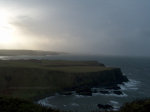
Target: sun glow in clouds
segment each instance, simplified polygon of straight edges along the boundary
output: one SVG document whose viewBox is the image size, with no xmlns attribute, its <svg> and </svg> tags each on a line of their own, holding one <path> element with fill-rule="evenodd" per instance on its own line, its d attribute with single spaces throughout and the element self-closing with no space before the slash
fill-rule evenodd
<svg viewBox="0 0 150 112">
<path fill-rule="evenodd" d="M 6 11 L 2 10 L 0 10 L 0 45 L 3 46 L 7 46 L 8 47 L 13 45 L 16 41 L 16 39 L 15 39 L 13 34 L 15 29 L 13 29 L 13 28 L 9 23 L 9 18 L 10 14 Z"/>
</svg>

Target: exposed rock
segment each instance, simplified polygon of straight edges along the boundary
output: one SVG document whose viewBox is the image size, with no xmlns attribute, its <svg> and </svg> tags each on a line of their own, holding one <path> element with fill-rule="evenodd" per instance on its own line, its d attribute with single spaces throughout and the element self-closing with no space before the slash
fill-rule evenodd
<svg viewBox="0 0 150 112">
<path fill-rule="evenodd" d="M 114 94 L 120 95 L 124 94 L 120 91 L 113 91 Z"/>
<path fill-rule="evenodd" d="M 111 86 L 104 88 L 107 89 L 119 90 L 122 89 L 118 86 L 116 85 L 112 86 Z"/>
<path fill-rule="evenodd" d="M 108 87 L 109 89 L 109 87 L 115 90 L 117 90 L 121 88 L 117 87 L 118 84 L 122 84 L 123 82 L 127 82 L 128 80 L 126 76 L 122 75 L 122 73 L 120 69 L 118 68 L 113 68 L 115 69 L 101 71 L 95 72 L 91 72 L 84 74 L 85 73 L 81 73 L 81 75 L 76 77 L 76 81 L 74 83 L 76 84 L 74 84 L 76 87 L 87 86 L 91 88 L 93 87 L 97 87 L 100 88 L 98 87 L 106 88 Z M 113 85 L 113 87 L 110 86 Z M 78 84 L 83 84 L 81 85 Z"/>
<path fill-rule="evenodd" d="M 82 95 L 88 96 L 92 96 L 92 92 L 90 88 L 78 88 L 76 91 L 77 94 Z"/>
<path fill-rule="evenodd" d="M 92 92 L 88 92 L 84 91 L 86 92 L 80 92 L 77 94 L 87 96 L 92 96 Z"/>
<path fill-rule="evenodd" d="M 113 108 L 114 107 L 108 104 L 106 104 L 105 106 L 105 110 L 106 109 L 112 110 Z"/>
<path fill-rule="evenodd" d="M 99 104 L 97 105 L 99 109 L 110 110 L 114 109 L 112 108 L 114 107 L 108 104 L 105 105 Z"/>
<path fill-rule="evenodd" d="M 64 92 L 59 92 L 59 94 L 64 95 L 72 95 L 72 92 L 68 91 Z"/>
<path fill-rule="evenodd" d="M 99 92 L 95 89 L 91 91 L 94 93 L 96 93 Z"/>
<path fill-rule="evenodd" d="M 110 92 L 105 90 L 101 90 L 100 93 L 105 94 L 110 94 Z"/>
</svg>

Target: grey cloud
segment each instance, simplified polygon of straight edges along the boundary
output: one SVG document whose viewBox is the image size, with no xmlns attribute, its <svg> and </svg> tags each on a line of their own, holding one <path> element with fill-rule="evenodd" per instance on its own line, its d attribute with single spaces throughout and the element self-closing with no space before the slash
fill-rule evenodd
<svg viewBox="0 0 150 112">
<path fill-rule="evenodd" d="M 107 0 L 15 0 L 12 2 L 11 0 L 7 0 L 2 3 L 8 5 L 14 8 L 20 8 L 24 11 L 32 12 L 28 15 L 25 13 L 19 14 L 14 20 L 13 18 L 12 24 L 19 29 L 24 35 L 28 34 L 27 39 L 31 34 L 33 38 L 50 40 L 46 44 L 42 43 L 38 46 L 41 48 L 50 50 L 52 49 L 61 51 L 62 50 L 70 52 L 88 53 L 99 54 L 122 55 L 150 55 L 150 53 L 147 52 L 150 46 L 150 21 L 149 23 L 150 18 L 149 14 L 150 6 L 150 1 L 148 0 L 141 1 L 141 0 Z M 53 39 L 53 43 L 51 46 L 50 44 Z"/>
</svg>

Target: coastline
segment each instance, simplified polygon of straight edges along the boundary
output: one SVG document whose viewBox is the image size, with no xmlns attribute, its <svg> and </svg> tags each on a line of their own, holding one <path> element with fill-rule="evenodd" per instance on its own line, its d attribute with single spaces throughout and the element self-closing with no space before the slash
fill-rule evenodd
<svg viewBox="0 0 150 112">
<path fill-rule="evenodd" d="M 1 95 L 4 93 L 11 96 L 25 98 L 29 99 L 33 99 L 35 101 L 51 95 L 53 95 L 58 92 L 68 91 L 72 90 L 79 91 L 79 93 L 83 93 L 86 94 L 86 89 L 84 92 L 83 88 L 87 88 L 88 89 L 94 87 L 108 87 L 111 85 L 116 86 L 117 84 L 121 84 L 121 83 L 129 80 L 124 76 L 119 68 L 114 68 L 106 67 L 102 64 L 99 63 L 95 61 L 64 61 L 36 60 L 2 60 L 0 62 L 1 83 L 5 83 L 5 85 L 1 84 L 2 85 L 1 90 Z"/>
</svg>

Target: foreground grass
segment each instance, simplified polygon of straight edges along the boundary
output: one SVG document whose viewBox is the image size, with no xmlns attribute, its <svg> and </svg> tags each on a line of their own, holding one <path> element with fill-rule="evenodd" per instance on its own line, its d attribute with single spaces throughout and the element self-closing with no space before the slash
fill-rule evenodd
<svg viewBox="0 0 150 112">
<path fill-rule="evenodd" d="M 144 99 L 140 100 L 136 100 L 132 102 L 124 104 L 118 112 L 149 112 L 150 110 L 150 99 Z"/>
<path fill-rule="evenodd" d="M 42 105 L 36 104 L 30 101 L 16 98 L 6 97 L 0 97 L 0 112 L 60 112 L 60 111 L 53 109 L 52 109 L 48 107 L 43 107 Z M 149 112 L 150 108 L 150 99 L 145 99 L 141 100 L 137 100 L 129 103 L 124 104 L 121 108 L 120 110 L 116 111 L 110 111 L 113 112 Z"/>
<path fill-rule="evenodd" d="M 58 112 L 60 111 L 56 110 L 46 107 L 40 106 L 42 105 L 34 104 L 33 102 L 26 100 L 16 98 L 4 97 L 0 97 L 0 112 Z"/>
</svg>

